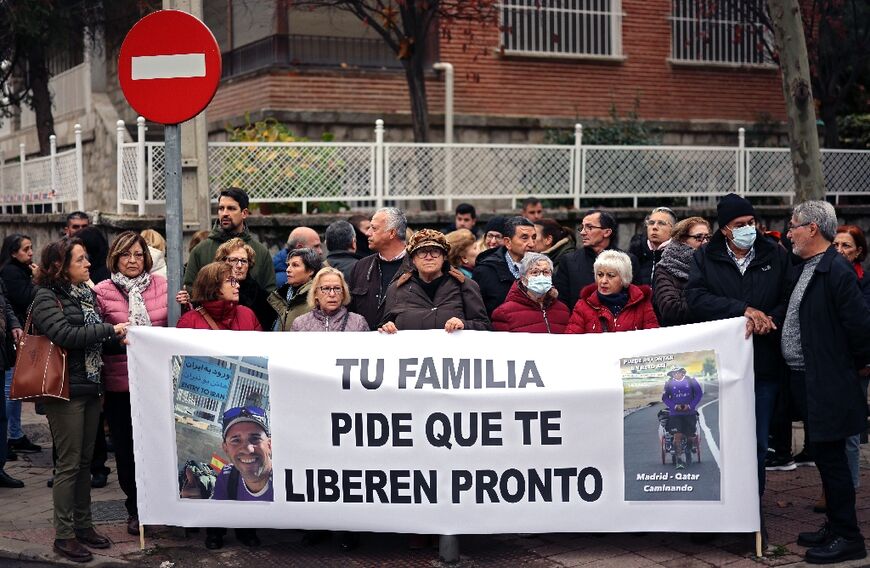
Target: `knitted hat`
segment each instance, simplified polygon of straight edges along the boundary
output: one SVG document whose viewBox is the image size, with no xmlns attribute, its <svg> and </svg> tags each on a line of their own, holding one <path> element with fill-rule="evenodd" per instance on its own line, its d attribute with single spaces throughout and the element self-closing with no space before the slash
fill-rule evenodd
<svg viewBox="0 0 870 568">
<path fill-rule="evenodd" d="M 425 247 L 436 247 L 441 248 L 446 256 L 450 250 L 450 246 L 444 234 L 436 230 L 430 229 L 423 229 L 413 234 L 409 240 L 406 248 L 408 253 L 412 254 L 418 249 Z"/>
<path fill-rule="evenodd" d="M 717 205 L 717 223 L 720 228 L 724 227 L 733 220 L 738 217 L 750 215 L 754 217 L 755 213 L 754 208 L 748 200 L 733 193 L 729 193 L 720 199 Z"/>
<path fill-rule="evenodd" d="M 489 220 L 485 226 L 484 230 L 484 234 L 493 231 L 503 235 L 505 230 L 504 224 L 506 219 L 504 216 L 494 216 Z"/>
</svg>

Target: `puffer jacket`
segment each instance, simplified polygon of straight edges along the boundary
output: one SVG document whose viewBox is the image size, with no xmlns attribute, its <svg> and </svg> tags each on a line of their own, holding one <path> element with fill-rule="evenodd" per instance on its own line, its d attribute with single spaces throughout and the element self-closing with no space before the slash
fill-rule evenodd
<svg viewBox="0 0 870 568">
<path fill-rule="evenodd" d="M 270 293 L 267 299 L 269 303 L 277 314 L 276 331 L 291 331 L 292 324 L 296 318 L 311 311 L 311 307 L 307 304 L 307 296 L 312 284 L 312 280 L 310 280 L 302 285 L 294 296 L 292 300 L 288 302 L 286 298 L 289 287 L 287 283 L 279 289 Z"/>
<path fill-rule="evenodd" d="M 672 326 L 692 323 L 690 310 L 684 293 L 684 289 L 688 279 L 681 278 L 659 264 L 656 269 L 654 277 L 654 288 L 653 299 L 659 321 L 662 326 Z"/>
<path fill-rule="evenodd" d="M 254 279 L 262 288 L 268 292 L 274 291 L 276 287 L 275 273 L 269 261 L 271 257 L 267 248 L 261 243 L 246 228 L 239 234 L 227 234 L 219 228 L 213 229 L 208 237 L 201 242 L 191 251 L 182 283 L 190 290 L 200 269 L 204 266 L 214 261 L 215 254 L 220 245 L 233 238 L 239 237 L 247 244 L 252 247 L 255 253 L 255 261 L 249 272 L 248 277 Z"/>
<path fill-rule="evenodd" d="M 37 286 L 33 304 L 32 320 L 36 330 L 45 335 L 53 342 L 67 350 L 67 369 L 70 387 L 70 397 L 97 396 L 102 395 L 102 384 L 92 382 L 87 379 L 85 364 L 85 351 L 89 346 L 115 340 L 114 326 L 109 323 L 85 324 L 83 310 L 80 303 L 61 287 L 50 287 Z"/>
<path fill-rule="evenodd" d="M 654 312 L 651 300 L 651 289 L 647 286 L 629 285 L 628 292 L 629 298 L 627 303 L 618 316 L 614 317 L 610 310 L 601 304 L 597 294 L 597 284 L 590 284 L 583 289 L 569 321 L 566 333 L 571 334 L 614 332 L 659 328 L 659 325 Z"/>
<path fill-rule="evenodd" d="M 11 304 L 16 315 L 22 324 L 25 322 L 28 309 L 34 299 L 35 289 L 31 267 L 12 258 L 0 271 L 0 275 L 5 283 L 7 292 L 7 299 Z"/>
<path fill-rule="evenodd" d="M 368 324 L 362 316 L 348 311 L 346 307 L 342 306 L 336 313 L 330 316 L 326 314 L 320 309 L 315 309 L 296 318 L 291 325 L 291 331 L 337 332 L 342 331 L 350 332 L 357 331 L 370 331 Z"/>
<path fill-rule="evenodd" d="M 200 303 L 200 307 L 204 309 L 221 329 L 241 331 L 263 331 L 253 311 L 232 301 L 222 300 L 214 300 Z M 195 309 L 187 312 L 178 320 L 176 328 L 199 329 L 212 329 L 208 321 Z"/>
<path fill-rule="evenodd" d="M 432 300 L 421 287 L 415 269 L 404 273 L 389 286 L 382 324 L 391 320 L 399 330 L 414 330 L 443 329 L 450 318 L 456 317 L 464 322 L 464 329 L 477 330 L 490 330 L 490 322 L 477 283 L 467 278 L 454 268 L 445 266 L 445 275 Z"/>
<path fill-rule="evenodd" d="M 129 305 L 127 293 L 110 279 L 100 282 L 94 289 L 96 300 L 96 309 L 106 323 L 115 324 L 129 321 Z M 102 375 L 106 390 L 112 392 L 129 392 L 126 346 L 120 345 L 116 351 L 108 348 L 104 349 Z M 166 327 L 168 311 L 167 304 L 167 291 L 168 285 L 166 279 L 156 274 L 152 274 L 150 284 L 142 294 L 152 327 Z"/>
<path fill-rule="evenodd" d="M 558 300 L 558 292 L 555 287 L 551 288 L 544 297 L 543 306 L 532 299 L 522 288 L 522 283 L 518 280 L 510 289 L 504 303 L 495 310 L 492 315 L 492 330 L 497 331 L 542 333 L 550 333 L 559 334 L 564 333 L 569 320 L 570 314 L 566 305 Z"/>
</svg>

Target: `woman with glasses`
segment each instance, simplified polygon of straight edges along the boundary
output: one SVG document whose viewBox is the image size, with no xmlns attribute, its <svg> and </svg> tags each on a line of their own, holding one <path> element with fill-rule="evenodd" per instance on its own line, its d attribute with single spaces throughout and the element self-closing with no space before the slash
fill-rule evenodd
<svg viewBox="0 0 870 568">
<path fill-rule="evenodd" d="M 645 231 L 632 237 L 629 248 L 629 253 L 633 254 L 638 260 L 639 266 L 634 282 L 639 285 L 643 284 L 652 285 L 656 263 L 661 259 L 662 255 L 671 242 L 672 231 L 677 221 L 675 213 L 669 207 L 657 207 L 650 212 L 644 221 Z"/>
<path fill-rule="evenodd" d="M 521 261 L 521 277 L 512 286 L 507 295 L 505 302 L 492 313 L 492 330 L 497 331 L 543 333 L 564 333 L 570 315 L 566 304 L 557 300 L 558 293 L 552 282 L 553 262 L 546 254 L 529 252 L 525 254 Z"/>
<path fill-rule="evenodd" d="M 478 285 L 449 264 L 447 258 L 451 247 L 442 233 L 431 229 L 424 229 L 415 233 L 408 241 L 406 249 L 412 261 L 413 268 L 399 276 L 391 285 L 387 295 L 383 321 L 378 330 L 384 333 L 394 333 L 398 330 L 444 329 L 447 333 L 463 329 L 490 330 L 490 324 Z"/>
<path fill-rule="evenodd" d="M 314 277 L 307 295 L 307 302 L 311 311 L 295 319 L 291 327 L 291 331 L 370 331 L 367 322 L 361 315 L 349 312 L 346 307 L 351 299 L 348 287 L 341 271 L 331 267 L 323 267 Z"/>
<path fill-rule="evenodd" d="M 254 268 L 256 259 L 254 249 L 239 238 L 233 238 L 220 245 L 216 252 L 214 261 L 227 263 L 231 266 L 233 275 L 239 283 L 239 304 L 253 310 L 263 330 L 271 330 L 276 315 L 274 310 L 268 302 L 268 293 L 252 278 L 248 278 L 250 271 Z"/>
<path fill-rule="evenodd" d="M 182 328 L 248 331 L 263 331 L 253 311 L 246 307 L 239 305 L 239 282 L 232 274 L 232 266 L 223 262 L 213 262 L 200 269 L 193 286 L 192 302 L 195 308 L 181 316 L 176 327 Z"/>
<path fill-rule="evenodd" d="M 167 280 L 161 276 L 151 273 L 153 262 L 148 245 L 142 236 L 132 231 L 125 231 L 118 235 L 110 247 L 107 260 L 110 278 L 95 285 L 96 307 L 104 322 L 114 324 L 128 322 L 132 325 L 165 327 L 167 323 Z M 104 349 L 102 375 L 105 386 L 104 413 L 112 435 L 117 466 L 119 483 L 126 496 L 125 506 L 128 513 L 127 530 L 130 535 L 139 535 L 139 529 L 133 448 L 133 438 L 126 347 L 120 344 L 116 347 L 108 346 Z"/>
<path fill-rule="evenodd" d="M 277 314 L 277 319 L 272 329 L 279 331 L 290 331 L 293 323 L 296 318 L 307 313 L 312 309 L 308 302 L 308 294 L 312 287 L 312 280 L 315 274 L 319 272 L 322 266 L 321 256 L 311 248 L 301 248 L 290 251 L 287 257 L 287 283 L 268 295 L 268 302 Z"/>
<path fill-rule="evenodd" d="M 694 252 L 712 238 L 711 225 L 702 217 L 690 217 L 677 223 L 672 234 L 671 244 L 664 251 L 660 260 L 655 269 L 653 302 L 660 324 L 665 327 L 692 323 L 689 307 L 683 291 L 686 286 Z"/>
</svg>

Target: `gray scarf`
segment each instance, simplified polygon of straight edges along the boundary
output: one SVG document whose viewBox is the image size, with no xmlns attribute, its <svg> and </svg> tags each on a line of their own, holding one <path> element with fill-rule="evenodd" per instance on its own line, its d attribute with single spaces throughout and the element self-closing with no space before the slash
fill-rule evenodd
<svg viewBox="0 0 870 568">
<path fill-rule="evenodd" d="M 69 293 L 81 306 L 84 318 L 85 325 L 94 325 L 102 323 L 102 319 L 96 311 L 94 305 L 94 296 L 92 291 L 85 283 L 70 286 Z M 102 349 L 102 342 L 97 342 L 89 345 L 85 349 L 85 364 L 87 380 L 94 383 L 100 383 L 100 373 L 103 362 L 101 357 Z"/>
<path fill-rule="evenodd" d="M 151 282 L 151 276 L 147 271 L 143 271 L 140 275 L 134 278 L 130 278 L 118 272 L 112 273 L 111 278 L 112 282 L 126 291 L 128 295 L 129 323 L 135 326 L 151 326 L 151 321 L 142 294 L 147 289 Z"/>
<path fill-rule="evenodd" d="M 676 241 L 672 241 L 665 249 L 659 262 L 656 269 L 662 269 L 682 280 L 687 280 L 692 260 L 692 256 L 695 251 L 692 247 L 684 243 Z"/>
</svg>

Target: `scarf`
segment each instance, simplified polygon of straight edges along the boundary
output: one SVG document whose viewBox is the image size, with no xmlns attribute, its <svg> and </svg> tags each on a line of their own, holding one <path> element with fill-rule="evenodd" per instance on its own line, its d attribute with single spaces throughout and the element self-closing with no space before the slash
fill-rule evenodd
<svg viewBox="0 0 870 568">
<path fill-rule="evenodd" d="M 85 325 L 94 325 L 101 324 L 102 320 L 94 307 L 94 296 L 92 291 L 85 283 L 75 285 L 71 285 L 68 291 L 71 297 L 79 303 L 82 309 Z M 96 342 L 89 345 L 85 348 L 85 362 L 86 376 L 87 380 L 93 383 L 100 383 L 100 373 L 103 362 L 101 357 L 102 347 L 102 342 Z"/>
<path fill-rule="evenodd" d="M 129 323 L 135 326 L 151 326 L 151 321 L 142 294 L 147 289 L 151 282 L 151 275 L 147 272 L 143 271 L 140 275 L 134 278 L 130 278 L 118 272 L 112 273 L 111 279 L 114 284 L 125 291 L 128 295 Z"/>
<path fill-rule="evenodd" d="M 627 290 L 623 290 L 623 291 L 608 295 L 604 295 L 596 291 L 597 296 L 601 305 L 607 308 L 616 318 L 619 314 L 628 303 L 629 297 Z"/>
<path fill-rule="evenodd" d="M 682 280 L 687 280 L 694 250 L 690 245 L 677 241 L 672 241 L 670 245 L 665 248 L 657 267 L 664 270 Z"/>
</svg>

